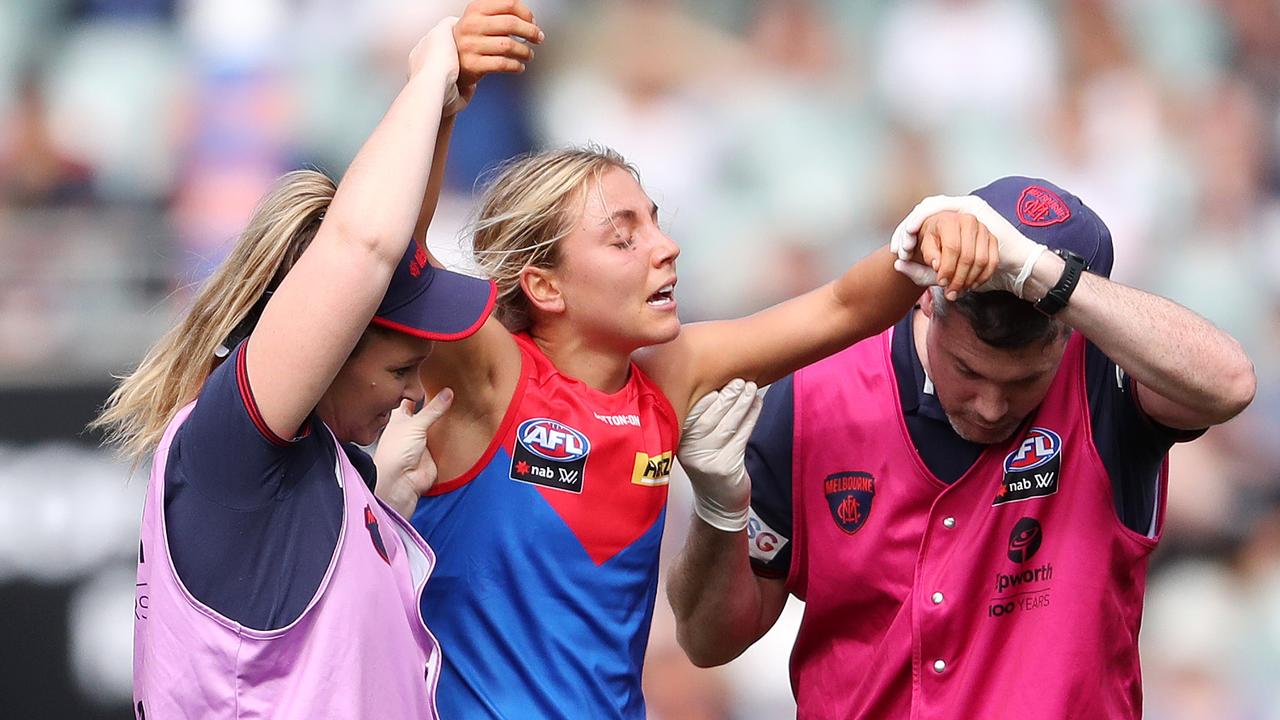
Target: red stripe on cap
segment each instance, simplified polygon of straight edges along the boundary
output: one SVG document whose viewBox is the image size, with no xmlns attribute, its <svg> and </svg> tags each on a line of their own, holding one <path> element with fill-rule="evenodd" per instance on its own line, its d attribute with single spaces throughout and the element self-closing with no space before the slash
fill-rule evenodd
<svg viewBox="0 0 1280 720">
<path fill-rule="evenodd" d="M 496 282 L 489 280 L 489 291 L 483 312 L 473 324 L 461 331 L 453 333 L 436 333 L 415 328 L 378 316 L 372 318 L 371 323 L 399 332 L 426 339 L 440 341 L 451 341 L 464 339 L 478 331 L 492 312 L 496 299 Z"/>
</svg>

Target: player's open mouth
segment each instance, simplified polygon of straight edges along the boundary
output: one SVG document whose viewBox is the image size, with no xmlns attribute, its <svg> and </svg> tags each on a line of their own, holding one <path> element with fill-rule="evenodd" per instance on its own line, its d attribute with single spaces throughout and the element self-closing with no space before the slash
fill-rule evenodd
<svg viewBox="0 0 1280 720">
<path fill-rule="evenodd" d="M 652 307 L 663 307 L 674 303 L 674 292 L 675 282 L 665 285 L 647 299 L 647 304 Z"/>
</svg>

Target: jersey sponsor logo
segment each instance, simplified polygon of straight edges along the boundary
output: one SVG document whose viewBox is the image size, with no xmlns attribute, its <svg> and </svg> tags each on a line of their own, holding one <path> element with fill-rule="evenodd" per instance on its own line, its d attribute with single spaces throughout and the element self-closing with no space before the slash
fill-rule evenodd
<svg viewBox="0 0 1280 720">
<path fill-rule="evenodd" d="M 1039 552 L 1045 533 L 1039 521 L 1031 517 L 1022 517 L 1014 525 L 1010 533 L 1006 551 L 1008 559 L 1020 566 L 1010 573 L 996 572 L 994 580 L 994 596 L 989 599 L 988 618 L 997 618 L 1048 607 L 1050 603 L 1051 586 L 1054 570 L 1052 563 L 1047 563 L 1034 567 L 1021 566 Z"/>
<path fill-rule="evenodd" d="M 384 561 L 390 564 L 389 556 L 380 533 L 378 521 L 370 506 L 366 505 L 364 512 L 364 522 L 372 543 L 377 553 Z"/>
<path fill-rule="evenodd" d="M 1001 593 L 1009 591 L 1016 591 L 1029 590 L 1031 585 L 1046 584 L 1053 578 L 1053 567 L 1051 563 L 1046 563 L 1038 567 L 1022 569 L 1011 573 L 996 573 L 995 582 L 996 592 Z"/>
<path fill-rule="evenodd" d="M 824 480 L 823 489 L 836 525 L 847 534 L 851 535 L 858 531 L 866 522 L 872 509 L 875 487 L 874 477 L 869 473 L 861 471 L 852 471 L 831 474 Z"/>
<path fill-rule="evenodd" d="M 1043 535 L 1041 524 L 1034 518 L 1028 517 L 1022 517 L 1014 526 L 1009 537 L 1007 555 L 1011 561 L 1019 564 L 1031 559 L 1041 546 Z"/>
<path fill-rule="evenodd" d="M 573 493 L 582 494 L 585 466 L 590 450 L 590 442 L 586 435 L 567 425 L 547 418 L 533 418 L 520 423 L 516 432 L 516 438 L 509 475 L 510 479 Z"/>
<path fill-rule="evenodd" d="M 754 509 L 750 507 L 747 528 L 749 553 L 750 557 L 763 562 L 772 561 L 787 544 L 789 539 L 763 521 L 756 513 Z"/>
<path fill-rule="evenodd" d="M 638 414 L 624 414 L 604 415 L 593 412 L 594 417 L 598 420 L 612 426 L 629 426 L 640 427 L 640 419 Z"/>
<path fill-rule="evenodd" d="M 1063 444 L 1059 435 L 1053 431 L 1042 427 L 1033 427 L 1017 448 L 1005 458 L 1003 475 L 1000 488 L 992 504 L 997 505 L 1051 495 L 1058 491 L 1062 448 Z"/>
<path fill-rule="evenodd" d="M 1038 227 L 1043 227 L 1066 221 L 1071 215 L 1069 208 L 1059 195 L 1043 187 L 1032 185 L 1024 189 L 1019 198 L 1016 205 L 1016 213 L 1019 220 L 1026 225 Z"/>
<path fill-rule="evenodd" d="M 650 456 L 643 452 L 636 452 L 635 461 L 631 480 L 632 484 L 652 487 L 657 486 L 664 486 L 668 484 L 673 457 L 671 450 L 655 456 Z"/>
<path fill-rule="evenodd" d="M 1011 573 L 995 573 L 995 596 L 991 598 L 988 607 L 988 618 L 1002 617 L 1021 612 L 1041 609 L 1049 606 L 1051 593 L 1049 584 L 1053 577 L 1053 567 L 1050 562 L 1037 567 L 1021 569 Z"/>
</svg>

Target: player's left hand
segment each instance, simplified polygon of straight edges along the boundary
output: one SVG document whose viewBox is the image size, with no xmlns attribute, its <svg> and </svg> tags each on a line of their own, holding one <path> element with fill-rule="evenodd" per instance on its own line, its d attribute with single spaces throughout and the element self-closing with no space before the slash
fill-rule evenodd
<svg viewBox="0 0 1280 720">
<path fill-rule="evenodd" d="M 412 401 L 404 400 L 399 407 L 392 411 L 390 419 L 379 440 L 374 455 L 377 477 L 376 494 L 407 518 L 411 513 L 419 498 L 431 489 L 437 478 L 437 467 L 426 445 L 427 431 L 451 405 L 453 394 L 449 388 L 440 390 L 422 409 L 414 413 Z"/>
<path fill-rule="evenodd" d="M 463 109 L 474 95 L 478 81 L 484 76 L 492 72 L 521 73 L 534 56 L 533 44 L 540 44 L 545 36 L 535 22 L 533 14 L 522 0 L 472 0 L 453 28 L 454 37 L 458 52 L 459 76 L 454 91 L 450 93 L 444 114 L 448 116 Z"/>
<path fill-rule="evenodd" d="M 937 284 L 944 286 L 950 299 L 965 289 L 980 291 L 1002 290 L 1010 292 L 1021 298 L 1024 282 L 1046 247 L 1027 238 L 979 196 L 932 196 L 925 199 L 911 211 L 894 232 L 890 248 L 897 256 L 894 267 L 922 286 Z M 966 268 L 960 253 L 954 262 L 949 262 L 945 246 L 947 235 L 956 233 L 955 229 L 947 230 L 950 216 L 975 218 L 988 241 L 988 271 L 975 275 L 978 263 L 974 262 Z"/>
<path fill-rule="evenodd" d="M 746 528 L 751 496 L 750 481 L 745 469 L 744 453 L 746 445 L 760 413 L 763 396 L 759 394 L 755 383 L 735 378 L 722 389 L 705 395 L 690 410 L 685 420 L 678 456 L 681 465 L 689 476 L 694 494 L 694 508 L 697 516 L 713 527 L 728 532 L 736 532 Z"/>
</svg>

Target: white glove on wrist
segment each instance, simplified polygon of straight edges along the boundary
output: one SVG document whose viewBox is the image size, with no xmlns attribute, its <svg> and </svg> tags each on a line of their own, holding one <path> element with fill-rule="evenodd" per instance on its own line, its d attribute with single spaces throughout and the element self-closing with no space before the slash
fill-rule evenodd
<svg viewBox="0 0 1280 720">
<path fill-rule="evenodd" d="M 462 98 L 459 92 L 456 81 L 447 87 L 445 97 L 443 103 L 442 118 L 451 116 L 455 114 L 465 107 L 467 103 Z"/>
<path fill-rule="evenodd" d="M 685 422 L 677 457 L 690 479 L 694 495 L 694 510 L 698 517 L 713 527 L 726 532 L 737 532 L 746 528 L 751 497 L 750 481 L 745 469 L 744 453 L 746 445 L 760 413 L 763 397 L 758 391 L 755 383 L 734 379 L 719 391 L 706 394 L 691 408 Z"/>
<path fill-rule="evenodd" d="M 919 241 L 919 231 L 925 219 L 938 212 L 955 211 L 974 215 L 998 240 L 999 263 L 998 269 L 987 282 L 975 288 L 979 292 L 1005 290 L 1023 299 L 1023 286 L 1046 247 L 1029 239 L 978 196 L 937 196 L 925 197 L 898 226 L 891 237 L 890 249 L 897 257 L 893 267 L 918 285 L 927 286 L 936 284 L 936 273 L 929 267 L 910 260 Z"/>
</svg>

